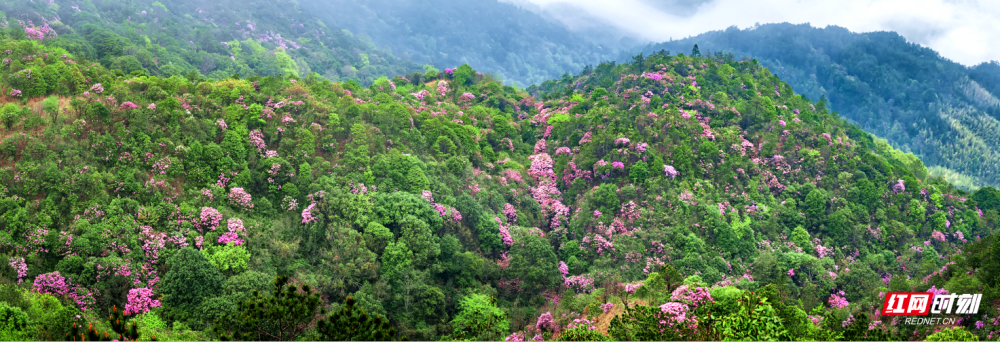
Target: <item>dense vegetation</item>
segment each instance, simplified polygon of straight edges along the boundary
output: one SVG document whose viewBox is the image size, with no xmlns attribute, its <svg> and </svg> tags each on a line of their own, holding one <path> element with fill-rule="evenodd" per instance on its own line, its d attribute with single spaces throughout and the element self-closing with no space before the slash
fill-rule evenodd
<svg viewBox="0 0 1000 342">
<path fill-rule="evenodd" d="M 220 339 L 514 339 L 911 339 L 996 338 L 1000 238 L 996 238 L 1000 193 L 989 187 L 970 194 L 930 175 L 920 160 L 872 137 L 828 111 L 826 102 L 810 103 L 760 64 L 719 54 L 708 58 L 656 53 L 622 64 L 608 63 L 521 92 L 465 65 L 443 73 L 417 73 L 375 80 L 369 87 L 293 75 L 207 78 L 165 77 L 115 71 L 43 40 L 15 40 L 26 28 L 3 28 L 3 50 L 0 168 L 0 339 L 43 339 L 132 335 L 124 321 L 136 322 L 138 339 L 185 340 Z M 985 294 L 980 314 L 962 319 L 960 328 L 935 333 L 933 326 L 911 326 L 874 317 L 887 291 L 927 290 Z"/>
<path fill-rule="evenodd" d="M 559 77 L 566 73 L 577 73 L 587 65 L 593 65 L 612 58 L 617 52 L 612 47 L 600 45 L 588 37 L 572 31 L 560 23 L 509 3 L 492 0 L 465 1 L 461 0 L 432 1 L 368 0 L 312 0 L 302 2 L 302 6 L 326 21 L 335 23 L 357 33 L 368 35 L 377 45 L 389 47 L 398 56 L 404 56 L 420 63 L 430 63 L 442 69 L 467 64 L 474 66 L 482 72 L 495 75 L 509 84 L 526 86 Z"/>
<path fill-rule="evenodd" d="M 900 150 L 914 153 L 930 166 L 933 174 L 945 175 L 952 183 L 969 188 L 1000 185 L 1000 96 L 1000 67 L 994 61 L 969 68 L 942 57 L 935 51 L 910 42 L 894 32 L 853 33 L 841 27 L 814 28 L 807 24 L 795 25 L 785 23 L 764 25 L 740 30 L 734 27 L 723 31 L 708 32 L 694 37 L 646 46 L 640 51 L 647 53 L 664 49 L 677 52 L 688 52 L 697 43 L 702 51 L 723 51 L 756 59 L 799 91 L 813 100 L 825 96 L 831 107 L 866 131 L 886 139 Z M 632 58 L 630 54 L 621 56 L 621 60 Z"/>
<path fill-rule="evenodd" d="M 354 80 L 367 85 L 383 75 L 403 74 L 420 69 L 419 65 L 399 59 L 348 32 L 319 20 L 290 0 L 266 1 L 196 1 L 188 0 L 152 1 L 148 0 L 42 1 L 0 0 L 0 16 L 5 26 L 24 27 L 28 34 L 16 33 L 15 38 L 45 39 L 47 45 L 62 48 L 78 57 L 98 61 L 105 67 L 129 74 L 133 72 L 166 77 L 174 76 L 224 78 L 238 73 L 243 76 L 305 76 L 314 72 L 329 80 Z"/>
</svg>

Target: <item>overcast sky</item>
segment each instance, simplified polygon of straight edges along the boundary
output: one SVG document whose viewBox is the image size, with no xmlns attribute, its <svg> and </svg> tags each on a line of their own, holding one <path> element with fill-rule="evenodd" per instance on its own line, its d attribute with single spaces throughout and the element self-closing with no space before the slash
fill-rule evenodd
<svg viewBox="0 0 1000 342">
<path fill-rule="evenodd" d="M 1000 59 L 1000 0 L 852 0 L 821 1 L 803 0 L 767 0 L 759 1 L 737 0 L 505 0 L 516 3 L 531 3 L 527 7 L 546 9 L 571 26 L 592 25 L 597 19 L 616 26 L 640 39 L 659 41 L 684 38 L 708 31 L 724 29 L 733 25 L 742 28 L 752 27 L 756 23 L 790 22 L 795 24 L 809 23 L 816 27 L 835 25 L 857 32 L 882 31 L 896 31 L 910 41 L 932 48 L 945 57 L 966 65 L 973 65 L 986 61 Z M 585 12 L 583 20 L 572 21 Z"/>
</svg>

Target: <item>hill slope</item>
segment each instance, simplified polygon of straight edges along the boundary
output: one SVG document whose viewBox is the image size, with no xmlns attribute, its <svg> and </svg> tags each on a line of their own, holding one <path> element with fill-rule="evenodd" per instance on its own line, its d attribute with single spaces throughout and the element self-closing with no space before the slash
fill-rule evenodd
<svg viewBox="0 0 1000 342">
<path fill-rule="evenodd" d="M 156 1 L 45 1 L 31 2 L 6 0 L 0 2 L 0 8 L 6 16 L 3 21 L 15 26 L 24 26 L 43 31 L 48 45 L 61 47 L 78 56 L 100 61 L 105 67 L 129 73 L 135 71 L 164 76 L 183 76 L 193 72 L 209 78 L 225 78 L 237 73 L 246 76 L 296 75 L 302 77 L 314 72 L 330 80 L 355 80 L 367 85 L 383 75 L 403 74 L 421 69 L 418 65 L 398 58 L 334 26 L 325 24 L 292 1 L 216 1 L 210 2 L 182 0 Z M 19 34 L 18 38 L 25 39 L 27 35 Z"/>
<path fill-rule="evenodd" d="M 894 32 L 853 33 L 838 27 L 814 28 L 808 25 L 768 24 L 742 30 L 734 28 L 706 33 L 690 38 L 646 46 L 640 50 L 646 53 L 663 50 L 688 53 L 696 43 L 702 51 L 723 51 L 756 59 L 787 81 L 798 91 L 812 99 L 826 96 L 831 108 L 869 132 L 886 139 L 894 146 L 917 155 L 929 165 L 936 174 L 944 174 L 968 187 L 1000 185 L 1000 141 L 995 140 L 1000 134 L 1000 91 L 997 80 L 1000 74 L 995 63 L 968 68 L 939 56 L 936 51 L 910 43 Z M 623 55 L 619 60 L 628 60 L 632 55 Z"/>
<path fill-rule="evenodd" d="M 5 309 L 31 327 L 11 332 L 46 339 L 65 335 L 71 322 L 107 330 L 107 313 L 118 307 L 137 314 L 143 338 L 190 340 L 242 332 L 258 308 L 310 327 L 316 311 L 293 315 L 248 301 L 267 300 L 276 275 L 288 275 L 295 284 L 309 284 L 336 313 L 349 295 L 365 313 L 387 317 L 400 337 L 490 339 L 556 338 L 605 339 L 585 328 L 593 324 L 615 339 L 739 339 L 721 330 L 661 329 L 661 317 L 718 328 L 751 318 L 771 322 L 746 339 L 874 339 L 926 337 L 930 328 L 880 321 L 871 332 L 867 319 L 885 291 L 940 289 L 969 294 L 983 288 L 985 304 L 997 299 L 997 247 L 991 250 L 1000 196 L 984 189 L 972 196 L 927 173 L 921 161 L 879 142 L 827 110 L 824 103 L 809 103 L 761 65 L 720 55 L 707 58 L 654 54 L 627 64 L 602 64 L 575 77 L 550 81 L 532 89 L 544 101 L 462 66 L 449 74 L 413 74 L 375 81 L 370 87 L 305 78 L 258 77 L 211 80 L 117 74 L 54 46 L 4 39 L 0 51 L 10 51 L 11 62 L 0 69 L 5 104 L 0 110 L 5 135 L 0 145 L 0 275 Z M 759 304 L 760 314 L 739 316 L 740 297 Z M 297 335 L 304 339 L 333 339 L 327 330 L 309 328 Z M 962 323 L 968 326 L 997 314 L 990 307 Z M 268 330 L 272 315 L 252 328 Z"/>
</svg>

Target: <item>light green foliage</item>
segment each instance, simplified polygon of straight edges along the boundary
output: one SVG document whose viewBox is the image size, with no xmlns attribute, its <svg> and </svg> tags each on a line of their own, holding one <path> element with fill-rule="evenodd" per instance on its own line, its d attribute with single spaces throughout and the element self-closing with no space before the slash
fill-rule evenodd
<svg viewBox="0 0 1000 342">
<path fill-rule="evenodd" d="M 28 315 L 19 308 L 10 306 L 5 302 L 0 302 L 0 339 L 9 341 L 20 340 L 25 340 L 32 335 L 31 326 Z"/>
<path fill-rule="evenodd" d="M 927 336 L 926 341 L 979 341 L 978 337 L 977 337 L 963 327 L 959 326 L 960 327 L 946 327 L 940 331 Z"/>
<path fill-rule="evenodd" d="M 722 317 L 715 327 L 721 335 L 723 341 L 741 341 L 745 340 L 758 341 L 769 341 L 784 340 L 788 332 L 783 325 L 781 319 L 767 299 L 748 291 L 737 300 L 738 310 L 730 315 Z"/>
<path fill-rule="evenodd" d="M 9 130 L 17 123 L 20 118 L 20 110 L 19 106 L 13 103 L 8 103 L 1 108 L 0 109 L 0 119 L 3 123 L 5 128 Z"/>
<path fill-rule="evenodd" d="M 495 306 L 495 298 L 480 294 L 472 294 L 459 302 L 458 306 L 460 311 L 451 322 L 456 338 L 476 340 L 499 340 L 505 337 L 509 330 L 509 321 L 506 313 Z"/>
<path fill-rule="evenodd" d="M 243 246 L 236 246 L 232 241 L 223 246 L 214 245 L 208 246 L 201 250 L 202 255 L 214 266 L 220 270 L 227 273 L 238 273 L 247 267 L 247 264 L 251 256 L 249 251 Z"/>
</svg>

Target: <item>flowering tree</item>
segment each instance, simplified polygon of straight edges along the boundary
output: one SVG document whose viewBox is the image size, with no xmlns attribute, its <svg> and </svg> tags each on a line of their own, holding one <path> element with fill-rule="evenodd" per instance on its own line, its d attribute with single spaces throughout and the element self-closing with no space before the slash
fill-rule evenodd
<svg viewBox="0 0 1000 342">
<path fill-rule="evenodd" d="M 148 312 L 153 308 L 162 306 L 161 305 L 160 301 L 152 299 L 153 295 L 153 290 L 144 286 L 143 288 L 138 288 L 130 289 L 127 296 L 128 302 L 125 307 L 124 314 L 127 315 L 134 315 Z"/>
</svg>

